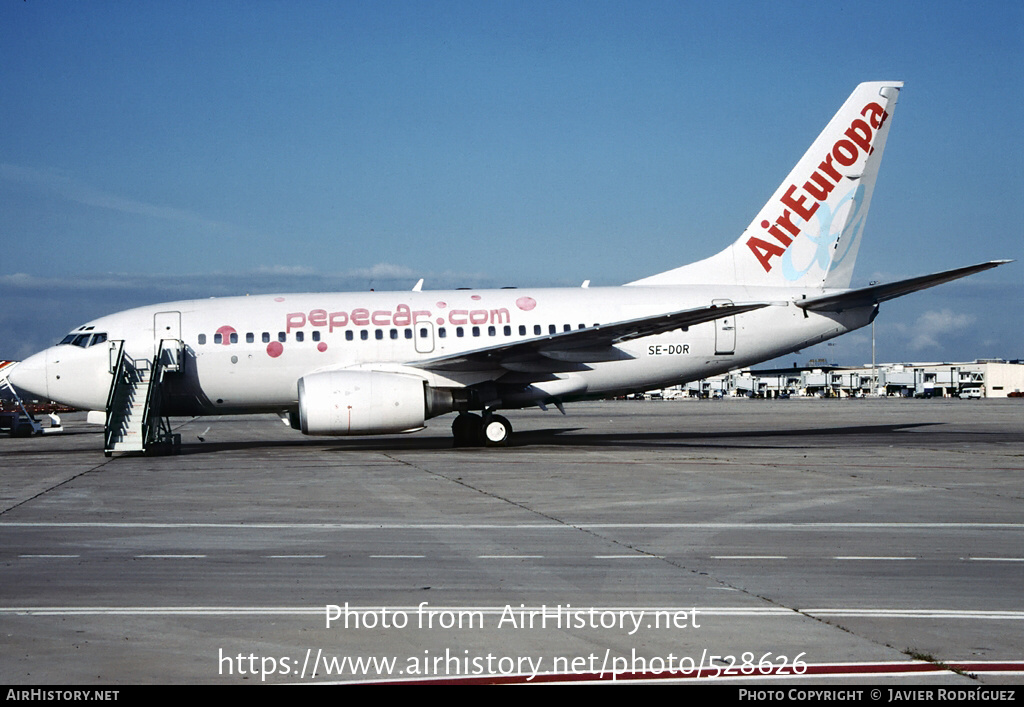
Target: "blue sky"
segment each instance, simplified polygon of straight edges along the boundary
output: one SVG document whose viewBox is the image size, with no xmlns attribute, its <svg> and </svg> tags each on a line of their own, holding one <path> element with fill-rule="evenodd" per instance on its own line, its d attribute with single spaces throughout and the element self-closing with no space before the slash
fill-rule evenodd
<svg viewBox="0 0 1024 707">
<path fill-rule="evenodd" d="M 424 276 L 427 289 L 460 286 L 619 284 L 714 254 L 739 235 L 858 82 L 894 79 L 906 81 L 894 118 L 854 282 L 894 279 L 994 258 L 1024 258 L 1024 129 L 1024 2 L 644 2 L 91 2 L 0 1 L 0 358 L 23 358 L 89 318 L 137 305 L 189 297 L 281 291 L 408 288 Z M 1022 262 L 884 305 L 877 325 L 881 360 L 960 360 L 996 356 L 1024 358 Z M 852 365 L 870 359 L 870 334 L 858 332 L 795 357 L 827 356 Z"/>
</svg>

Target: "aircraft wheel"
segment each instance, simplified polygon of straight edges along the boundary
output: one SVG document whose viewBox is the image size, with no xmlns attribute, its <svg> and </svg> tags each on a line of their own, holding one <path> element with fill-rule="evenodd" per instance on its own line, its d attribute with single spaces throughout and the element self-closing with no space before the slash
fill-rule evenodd
<svg viewBox="0 0 1024 707">
<path fill-rule="evenodd" d="M 454 446 L 459 447 L 480 446 L 482 433 L 482 417 L 471 413 L 459 413 L 453 422 L 452 427 L 452 431 L 454 439 Z"/>
<path fill-rule="evenodd" d="M 483 422 L 483 435 L 485 445 L 493 447 L 500 446 L 507 446 L 512 430 L 510 422 L 502 416 L 498 415 L 489 415 Z"/>
</svg>

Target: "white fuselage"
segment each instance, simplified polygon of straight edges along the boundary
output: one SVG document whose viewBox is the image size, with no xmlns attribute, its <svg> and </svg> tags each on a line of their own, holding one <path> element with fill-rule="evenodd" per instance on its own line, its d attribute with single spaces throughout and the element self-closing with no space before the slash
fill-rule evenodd
<svg viewBox="0 0 1024 707">
<path fill-rule="evenodd" d="M 793 289 L 718 285 L 587 288 L 428 291 L 269 295 L 181 301 L 143 307 L 100 318 L 75 331 L 104 332 L 106 341 L 85 348 L 68 343 L 45 350 L 21 363 L 17 384 L 38 395 L 79 408 L 104 410 L 111 381 L 108 342 L 124 341 L 124 350 L 135 358 L 152 358 L 162 338 L 183 340 L 186 352 L 185 374 L 169 379 L 170 414 L 206 414 L 283 411 L 297 406 L 297 380 L 310 373 L 326 369 L 367 369 L 415 374 L 435 389 L 458 389 L 488 381 L 515 381 L 515 363 L 502 366 L 484 364 L 443 371 L 416 368 L 418 362 L 573 330 L 713 304 L 771 301 L 778 305 L 616 345 L 619 359 L 553 367 L 547 389 L 551 398 L 571 399 L 662 387 L 701 378 L 768 359 L 846 333 L 871 321 L 872 307 L 825 315 L 805 311 L 792 303 L 803 294 Z M 520 398 L 495 407 L 521 407 L 545 401 L 535 393 L 536 400 Z"/>
</svg>

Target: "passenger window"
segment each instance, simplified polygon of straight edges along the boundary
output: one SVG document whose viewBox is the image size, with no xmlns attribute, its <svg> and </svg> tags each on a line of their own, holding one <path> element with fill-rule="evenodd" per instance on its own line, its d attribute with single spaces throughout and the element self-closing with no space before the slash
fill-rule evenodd
<svg viewBox="0 0 1024 707">
<path fill-rule="evenodd" d="M 375 332 L 375 337 L 378 341 L 383 339 L 383 331 L 380 329 L 376 329 Z"/>
<path fill-rule="evenodd" d="M 413 333 L 411 329 L 410 328 L 406 328 L 405 330 L 404 328 L 404 335 L 405 339 L 412 339 L 413 337 Z"/>
<path fill-rule="evenodd" d="M 364 329 L 360 331 L 360 339 L 366 341 L 364 340 L 368 340 L 369 336 L 368 334 L 368 330 Z"/>
<path fill-rule="evenodd" d="M 238 334 L 233 332 L 229 335 L 230 344 L 237 344 L 238 342 Z"/>
<path fill-rule="evenodd" d="M 214 336 L 214 344 L 222 344 L 223 342 L 223 335 L 220 333 L 216 333 Z"/>
<path fill-rule="evenodd" d="M 464 331 L 463 327 L 457 327 L 456 332 L 456 336 L 461 339 L 464 335 Z"/>
<path fill-rule="evenodd" d="M 480 329 L 478 326 L 474 326 L 473 328 L 472 326 L 472 336 L 475 337 L 479 337 L 480 335 Z"/>
<path fill-rule="evenodd" d="M 255 339 L 254 333 L 250 332 L 246 332 L 246 343 L 250 344 L 254 343 Z"/>
<path fill-rule="evenodd" d="M 503 332 L 505 336 L 510 336 L 511 334 L 511 327 L 507 325 L 505 326 L 504 327 Z"/>
<path fill-rule="evenodd" d="M 318 331 L 314 331 L 311 336 L 313 341 L 320 341 L 320 332 Z"/>
<path fill-rule="evenodd" d="M 557 332 L 556 325 L 553 324 L 549 325 L 549 334 L 553 334 Z"/>
<path fill-rule="evenodd" d="M 263 332 L 262 335 L 262 342 L 265 343 L 269 343 L 270 341 L 270 336 L 269 332 Z"/>
<path fill-rule="evenodd" d="M 569 324 L 564 324 L 563 327 L 563 331 L 567 332 L 570 331 L 571 331 L 571 325 Z"/>
<path fill-rule="evenodd" d="M 204 334 L 199 334 L 198 337 L 198 344 L 201 345 L 205 345 L 206 343 L 206 335 Z"/>
<path fill-rule="evenodd" d="M 396 329 L 391 329 L 389 333 L 390 335 L 390 339 L 395 340 L 399 339 L 398 330 Z"/>
<path fill-rule="evenodd" d="M 420 338 L 427 338 L 428 336 L 428 329 L 426 328 L 422 328 L 419 330 L 419 334 Z"/>
<path fill-rule="evenodd" d="M 279 332 L 278 335 L 278 341 L 283 343 L 287 341 L 287 336 L 286 332 Z"/>
<path fill-rule="evenodd" d="M 534 335 L 541 335 L 542 333 L 542 329 L 541 325 L 534 325 Z"/>
<path fill-rule="evenodd" d="M 496 335 L 496 327 L 492 326 L 488 326 L 488 335 L 492 337 Z"/>
<path fill-rule="evenodd" d="M 304 341 L 304 332 L 298 330 L 295 334 L 295 341 L 300 342 Z"/>
<path fill-rule="evenodd" d="M 345 337 L 347 341 L 351 341 L 354 339 L 354 335 L 353 331 L 349 330 L 345 332 Z"/>
<path fill-rule="evenodd" d="M 526 335 L 527 331 L 526 326 L 524 325 L 520 325 L 518 331 L 519 329 L 519 335 L 522 336 Z"/>
<path fill-rule="evenodd" d="M 442 327 L 438 329 L 438 334 L 439 338 L 446 338 L 446 328 Z"/>
</svg>

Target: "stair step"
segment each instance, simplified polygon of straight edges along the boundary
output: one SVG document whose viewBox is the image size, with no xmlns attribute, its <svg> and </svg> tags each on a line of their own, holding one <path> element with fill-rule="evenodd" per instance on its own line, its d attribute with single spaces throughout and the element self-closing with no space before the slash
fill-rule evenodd
<svg viewBox="0 0 1024 707">
<path fill-rule="evenodd" d="M 172 371 L 181 370 L 176 363 L 169 363 L 160 369 L 160 361 L 136 360 L 112 348 L 111 353 L 120 355 L 117 365 L 121 366 L 115 378 L 110 396 L 106 430 L 107 438 L 106 451 L 146 451 L 147 440 L 152 431 L 154 438 L 162 438 L 162 429 L 159 425 L 159 409 L 155 399 L 147 403 L 152 389 L 159 384 L 162 370 Z M 153 420 L 153 429 L 147 432 L 142 422 L 147 418 Z M 163 343 L 158 357 L 165 359 Z"/>
</svg>

